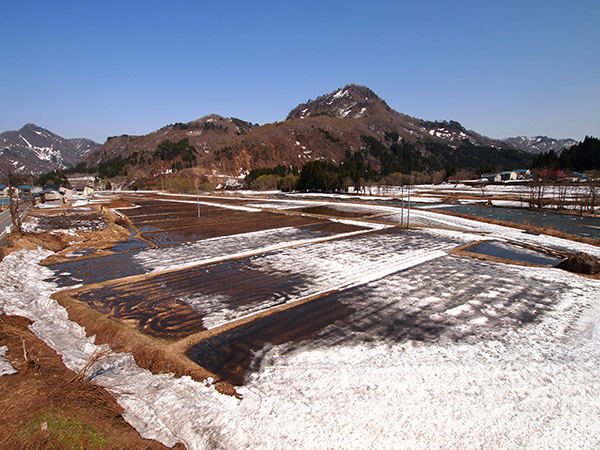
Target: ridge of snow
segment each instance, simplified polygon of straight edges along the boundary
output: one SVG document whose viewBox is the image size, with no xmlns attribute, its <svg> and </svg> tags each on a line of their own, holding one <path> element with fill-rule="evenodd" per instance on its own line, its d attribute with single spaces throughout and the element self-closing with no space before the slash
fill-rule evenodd
<svg viewBox="0 0 600 450">
<path fill-rule="evenodd" d="M 0 376 L 13 374 L 18 372 L 12 365 L 6 357 L 6 352 L 9 348 L 6 346 L 0 346 Z"/>
</svg>

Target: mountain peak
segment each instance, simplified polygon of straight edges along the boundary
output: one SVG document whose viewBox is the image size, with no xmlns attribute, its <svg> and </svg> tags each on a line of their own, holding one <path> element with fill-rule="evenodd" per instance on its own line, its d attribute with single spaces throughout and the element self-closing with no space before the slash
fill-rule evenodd
<svg viewBox="0 0 600 450">
<path fill-rule="evenodd" d="M 578 142 L 570 138 L 564 139 L 560 139 L 550 138 L 546 136 L 535 136 L 531 137 L 525 136 L 518 136 L 503 139 L 503 141 L 523 151 L 534 154 L 545 153 L 551 151 L 553 151 L 559 154 L 565 149 L 569 148 Z"/>
<path fill-rule="evenodd" d="M 42 173 L 75 165 L 82 158 L 93 149 L 100 145 L 88 139 L 78 139 L 72 140 L 61 137 L 50 131 L 32 123 L 28 123 L 17 131 L 8 131 L 0 134 L 0 164 L 14 168 L 17 172 L 30 173 Z"/>
<path fill-rule="evenodd" d="M 353 84 L 349 84 L 342 88 L 299 105 L 290 112 L 287 119 L 301 119 L 323 115 L 345 119 L 353 119 L 370 116 L 382 111 L 390 111 L 389 106 L 370 89 L 364 86 Z"/>
</svg>

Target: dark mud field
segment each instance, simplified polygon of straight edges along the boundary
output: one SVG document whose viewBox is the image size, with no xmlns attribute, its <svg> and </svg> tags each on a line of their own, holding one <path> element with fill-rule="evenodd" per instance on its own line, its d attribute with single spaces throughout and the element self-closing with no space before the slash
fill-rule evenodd
<svg viewBox="0 0 600 450">
<path fill-rule="evenodd" d="M 74 260 L 54 264 L 47 266 L 56 273 L 49 281 L 57 282 L 60 287 L 67 287 L 81 284 L 88 285 L 148 273 L 149 269 L 145 268 L 140 261 L 156 258 L 170 259 L 173 265 L 185 263 L 190 257 L 189 252 L 182 246 L 172 246 L 159 249 L 150 249 L 148 245 L 134 237 L 134 231 L 129 240 L 116 245 L 111 249 L 115 254 L 100 256 L 94 256 L 92 252 Z M 238 251 L 256 249 L 272 244 L 278 230 L 287 227 L 281 226 L 285 221 L 272 221 L 273 231 L 275 235 L 253 236 L 244 235 L 239 238 L 222 238 L 217 245 L 211 241 L 204 243 L 196 241 L 196 254 L 201 254 L 208 258 L 215 257 L 225 257 Z M 344 233 L 359 231 L 361 227 L 334 222 L 313 219 L 311 224 L 294 227 L 296 240 L 304 240 L 328 237 Z M 182 256 L 176 258 L 175 253 L 181 250 Z"/>
<path fill-rule="evenodd" d="M 336 345 L 367 345 L 378 342 L 401 343 L 411 340 L 425 344 L 449 340 L 456 342 L 467 342 L 499 338 L 512 327 L 520 327 L 539 318 L 552 307 L 552 294 L 568 287 L 527 278 L 514 280 L 514 273 L 498 273 L 496 264 L 462 257 L 449 256 L 425 265 L 420 265 L 369 284 L 329 295 L 252 322 L 199 343 L 188 351 L 188 358 L 235 385 L 242 385 L 247 375 L 257 370 L 273 345 L 284 345 L 284 352 L 291 352 L 306 348 L 321 348 Z M 449 272 L 450 276 L 440 281 L 437 273 Z"/>
<path fill-rule="evenodd" d="M 112 255 L 83 258 L 49 266 L 57 274 L 52 279 L 63 286 L 101 284 L 78 290 L 72 297 L 114 320 L 128 325 L 143 334 L 173 342 L 201 333 L 186 349 L 188 358 L 233 385 L 242 385 L 248 374 L 258 370 L 273 346 L 280 346 L 286 353 L 304 348 L 388 342 L 394 344 L 410 341 L 426 344 L 444 341 L 467 342 L 489 338 L 499 339 L 506 330 L 535 321 L 551 308 L 553 294 L 564 287 L 555 283 L 541 282 L 526 274 L 520 277 L 517 269 L 492 262 L 448 255 L 389 274 L 382 278 L 337 292 L 335 286 L 344 286 L 345 275 L 349 280 L 399 262 L 399 258 L 423 252 L 446 251 L 464 243 L 462 238 L 434 234 L 425 230 L 408 230 L 392 227 L 379 231 L 328 220 L 322 216 L 340 218 L 373 218 L 371 213 L 327 206 L 303 207 L 293 212 L 254 212 L 202 205 L 199 218 L 196 204 L 137 197 L 135 207 L 118 210 L 131 222 L 130 239 L 114 246 Z M 249 321 L 207 334 L 203 332 L 308 296 L 315 296 L 312 300 Z M 266 248 L 282 239 L 282 248 L 231 258 L 241 251 Z M 151 274 L 153 264 L 161 260 L 168 269 Z M 191 261 L 208 261 L 213 257 L 223 261 L 184 266 Z M 307 244 L 301 241 L 324 237 L 334 240 Z M 313 262 L 323 271 L 302 270 Z M 510 257 L 531 257 L 531 251 L 523 251 Z M 336 238 L 340 233 L 364 233 Z M 242 204 L 244 200 L 234 199 L 228 204 Z"/>
<path fill-rule="evenodd" d="M 253 304 L 275 306 L 285 303 L 292 297 L 300 294 L 306 282 L 301 277 L 290 274 L 267 273 L 253 269 L 250 259 L 239 259 L 216 264 L 207 265 L 160 274 L 132 282 L 117 282 L 79 294 L 77 298 L 104 313 L 112 319 L 135 325 L 141 332 L 165 339 L 178 339 L 206 329 L 202 323 L 203 315 L 200 308 L 189 305 L 217 302 L 220 309 L 234 309 Z"/>
<path fill-rule="evenodd" d="M 167 246 L 228 235 L 258 231 L 273 228 L 289 226 L 300 226 L 314 223 L 315 219 L 299 215 L 290 215 L 265 212 L 251 212 L 201 205 L 199 218 L 197 205 L 190 203 L 183 203 L 154 200 L 137 202 L 140 207 L 120 210 L 133 224 L 140 232 L 142 237 L 155 246 Z"/>
</svg>

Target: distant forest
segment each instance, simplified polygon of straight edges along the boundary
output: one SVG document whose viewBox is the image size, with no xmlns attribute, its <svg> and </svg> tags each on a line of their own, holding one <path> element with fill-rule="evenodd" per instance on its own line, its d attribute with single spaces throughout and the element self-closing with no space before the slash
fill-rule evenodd
<svg viewBox="0 0 600 450">
<path fill-rule="evenodd" d="M 362 149 L 353 153 L 347 150 L 344 161 L 337 165 L 328 162 L 318 161 L 309 162 L 303 166 L 296 188 L 300 191 L 317 191 L 326 192 L 347 191 L 349 184 L 360 189 L 361 184 L 381 181 L 383 179 L 403 174 L 407 175 L 417 172 L 434 172 L 445 171 L 446 175 L 452 175 L 458 170 L 470 169 L 479 173 L 491 171 L 510 169 L 529 166 L 533 157 L 516 150 L 499 149 L 492 147 L 475 146 L 466 140 L 457 148 L 435 143 L 426 143 L 424 153 L 420 152 L 413 144 L 399 143 L 397 133 L 385 133 L 385 143 L 371 136 L 360 136 L 363 143 Z"/>
</svg>

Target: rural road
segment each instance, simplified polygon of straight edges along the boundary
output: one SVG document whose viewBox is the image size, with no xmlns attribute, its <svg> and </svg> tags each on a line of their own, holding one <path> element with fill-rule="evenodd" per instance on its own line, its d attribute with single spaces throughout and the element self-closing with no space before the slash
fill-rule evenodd
<svg viewBox="0 0 600 450">
<path fill-rule="evenodd" d="M 4 238 L 6 234 L 10 233 L 10 226 L 12 225 L 12 221 L 10 213 L 10 209 L 0 213 L 0 239 Z M 22 220 L 26 214 L 30 207 L 25 207 L 20 214 Z"/>
<path fill-rule="evenodd" d="M 12 222 L 9 209 L 0 214 L 0 238 L 3 238 L 7 232 L 9 231 L 8 229 L 12 224 Z"/>
</svg>

